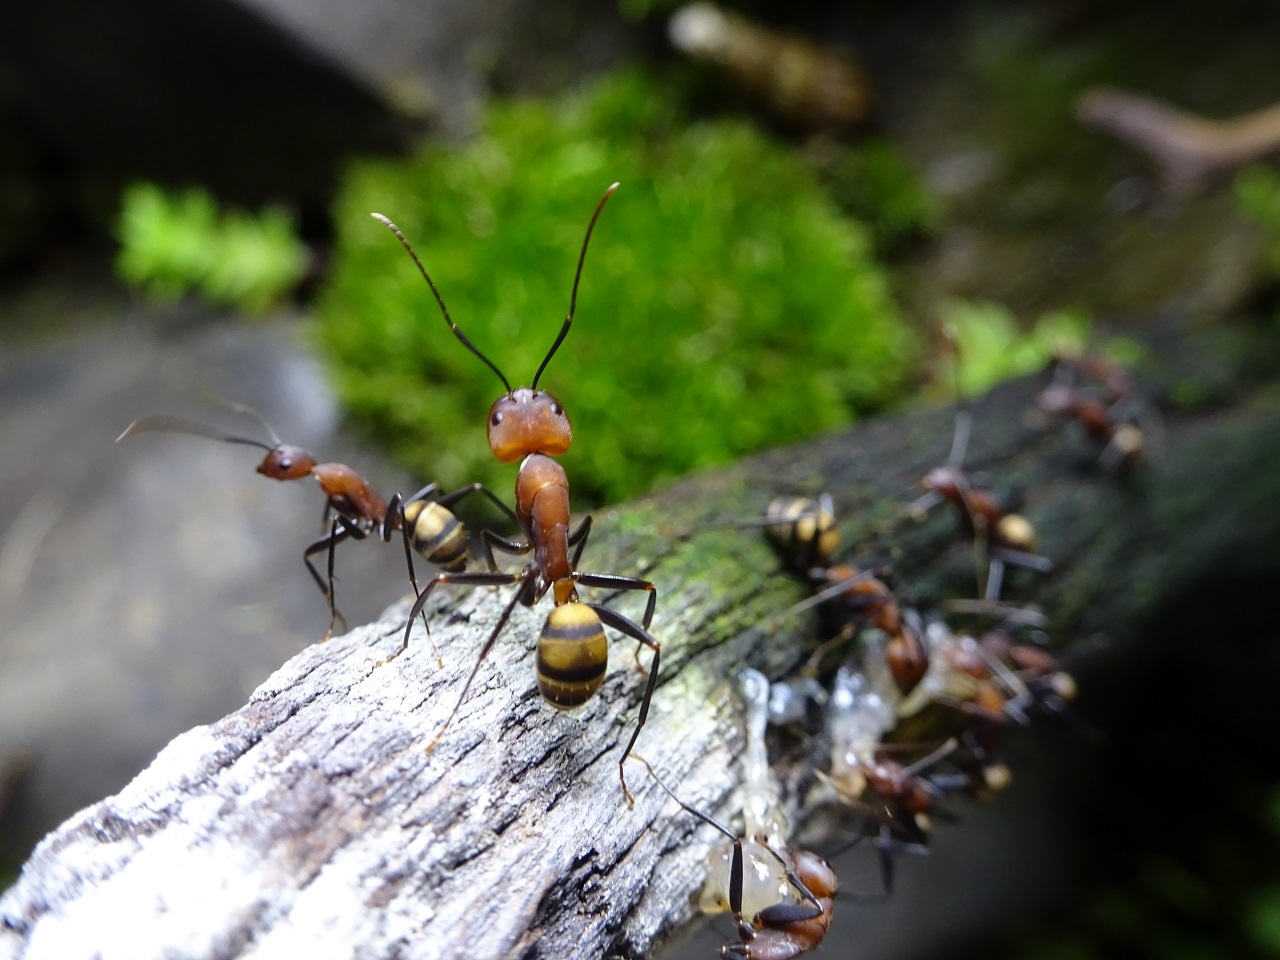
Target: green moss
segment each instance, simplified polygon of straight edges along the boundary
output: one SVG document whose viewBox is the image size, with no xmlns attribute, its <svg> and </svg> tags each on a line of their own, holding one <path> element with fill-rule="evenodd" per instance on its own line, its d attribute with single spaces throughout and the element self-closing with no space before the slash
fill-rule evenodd
<svg viewBox="0 0 1280 960">
<path fill-rule="evenodd" d="M 836 151 L 823 167 L 824 180 L 829 191 L 847 212 L 868 225 L 878 250 L 891 250 L 919 234 L 933 230 L 940 215 L 935 200 L 925 189 L 919 177 L 904 160 L 898 147 L 886 138 L 873 138 L 851 149 Z"/>
<path fill-rule="evenodd" d="M 270 208 L 257 215 L 232 211 L 220 216 L 212 196 L 197 187 L 174 195 L 151 183 L 135 183 L 125 190 L 116 230 L 122 247 L 116 262 L 117 273 L 127 284 L 140 288 L 157 300 L 172 301 L 195 289 L 214 303 L 232 305 L 246 313 L 261 313 L 294 288 L 304 274 L 308 252 L 296 235 L 291 220 L 283 211 Z"/>
<path fill-rule="evenodd" d="M 337 207 L 338 239 L 334 272 L 319 304 L 319 336 L 349 411 L 418 473 L 450 486 L 477 479 L 506 487 L 512 468 L 496 464 L 485 443 L 482 420 L 501 388 L 493 374 L 455 342 L 412 262 L 368 212 L 378 210 L 396 221 L 416 247 L 458 324 L 517 384 L 528 383 L 564 318 L 576 259 L 591 208 L 611 180 L 623 184 L 601 215 L 586 262 L 573 331 L 539 383 L 564 401 L 579 440 L 564 458 L 578 497 L 626 498 L 662 479 L 848 423 L 856 409 L 880 405 L 895 396 L 913 363 L 914 339 L 902 324 L 863 225 L 841 214 L 804 160 L 739 121 L 691 122 L 681 115 L 674 92 L 633 71 L 556 102 L 516 101 L 493 106 L 482 134 L 458 150 L 430 146 L 406 161 L 361 163 L 351 170 Z"/>
</svg>

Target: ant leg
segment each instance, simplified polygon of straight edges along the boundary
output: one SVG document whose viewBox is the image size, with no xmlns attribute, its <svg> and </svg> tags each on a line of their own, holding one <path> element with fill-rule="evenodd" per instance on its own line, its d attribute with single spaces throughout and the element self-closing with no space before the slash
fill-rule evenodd
<svg viewBox="0 0 1280 960">
<path fill-rule="evenodd" d="M 480 530 L 480 538 L 486 561 L 490 571 L 496 573 L 498 569 L 493 552 L 494 548 L 504 553 L 515 555 L 524 555 L 533 549 L 532 542 L 514 540 L 503 537 L 486 528 Z"/>
<path fill-rule="evenodd" d="M 337 610 L 334 583 L 335 552 L 337 544 L 349 538 L 362 539 L 366 536 L 366 532 L 352 521 L 340 514 L 335 514 L 331 522 L 330 533 L 309 545 L 304 551 L 304 562 L 317 585 L 329 603 L 331 611 L 331 620 L 324 639 L 327 640 L 332 634 L 336 621 L 341 619 L 345 633 L 348 627 L 345 617 Z M 322 577 L 311 561 L 311 557 L 323 550 L 328 550 L 327 579 Z"/>
<path fill-rule="evenodd" d="M 575 582 L 587 586 L 609 588 L 617 590 L 644 590 L 648 592 L 645 612 L 642 621 L 642 626 L 645 630 L 649 629 L 656 605 L 656 589 L 652 582 L 643 579 L 605 574 L 581 573 L 574 572 L 573 578 Z"/>
<path fill-rule="evenodd" d="M 576 545 L 577 548 L 573 556 L 571 566 L 576 569 L 580 560 L 581 555 L 586 545 L 592 524 L 592 515 L 587 515 L 580 524 L 578 528 L 570 533 L 567 541 L 570 546 Z"/>
<path fill-rule="evenodd" d="M 482 648 L 453 709 L 443 725 L 424 751 L 430 754 L 449 727 L 459 711 L 483 661 L 491 650 L 507 622 L 516 604 L 524 597 L 524 589 L 517 591 L 505 608 Z M 517 576 L 525 576 L 524 572 Z"/>
<path fill-rule="evenodd" d="M 660 659 L 660 643 L 643 628 L 624 616 L 606 607 L 596 604 L 587 604 L 600 618 L 603 623 L 651 648 L 654 654 L 635 729 L 619 762 L 619 773 L 623 791 L 629 806 L 634 806 L 634 800 L 627 787 L 625 779 L 624 763 L 631 751 L 647 718 L 653 692 L 657 682 Z"/>
<path fill-rule="evenodd" d="M 407 619 L 404 636 L 401 646 L 388 657 L 375 661 L 375 667 L 380 667 L 400 656 L 408 647 L 412 623 L 423 611 L 430 596 L 435 587 L 440 584 L 452 584 L 474 586 L 496 586 L 507 585 L 518 582 L 527 576 L 527 570 L 516 574 L 475 572 L 454 574 L 443 573 L 436 576 L 416 600 Z"/>
<path fill-rule="evenodd" d="M 393 526 L 392 521 L 398 517 L 398 525 L 401 532 L 408 574 L 415 596 L 415 602 L 421 593 L 413 560 L 413 552 L 404 503 L 398 491 L 389 502 L 381 533 L 384 541 L 389 542 Z M 439 667 L 443 668 L 443 661 L 433 641 L 430 641 Z M 429 627 L 424 609 L 421 614 L 424 628 L 429 638 Z M 421 491 L 413 496 L 415 501 L 425 494 Z M 436 485 L 432 484 L 425 491 Z"/>
<path fill-rule="evenodd" d="M 443 507 L 447 508 L 451 507 L 473 493 L 483 493 L 514 525 L 519 526 L 519 521 L 514 511 L 494 493 L 482 484 L 476 482 L 449 493 L 437 497 L 437 502 Z M 416 494 L 413 499 L 419 499 L 431 492 L 427 487 L 420 494 Z M 428 487 L 437 487 L 433 484 Z"/>
</svg>

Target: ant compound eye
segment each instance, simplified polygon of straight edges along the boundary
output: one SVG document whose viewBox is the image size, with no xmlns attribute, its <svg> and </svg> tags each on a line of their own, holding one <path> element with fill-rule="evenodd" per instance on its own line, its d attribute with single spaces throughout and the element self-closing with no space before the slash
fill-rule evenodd
<svg viewBox="0 0 1280 960">
<path fill-rule="evenodd" d="M 559 416 L 563 416 L 563 411 L 558 403 L 551 403 L 551 410 L 554 415 Z"/>
<path fill-rule="evenodd" d="M 491 419 L 491 425 L 496 426 L 502 422 L 503 416 L 501 412 L 494 412 Z"/>
<path fill-rule="evenodd" d="M 280 461 L 280 468 L 284 470 L 289 470 L 292 466 L 292 460 L 285 458 Z"/>
</svg>

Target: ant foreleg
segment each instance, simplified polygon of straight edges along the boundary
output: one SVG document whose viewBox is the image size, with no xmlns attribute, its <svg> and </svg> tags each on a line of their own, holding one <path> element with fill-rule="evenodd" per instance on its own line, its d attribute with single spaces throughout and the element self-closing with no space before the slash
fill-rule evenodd
<svg viewBox="0 0 1280 960">
<path fill-rule="evenodd" d="M 304 562 L 318 587 L 330 604 L 331 618 L 324 640 L 330 639 L 337 621 L 341 621 L 345 633 L 349 627 L 346 619 L 336 607 L 336 595 L 334 590 L 336 545 L 350 538 L 360 540 L 368 535 L 358 524 L 340 514 L 335 514 L 332 519 L 330 533 L 309 545 L 304 551 Z M 310 558 L 323 550 L 327 550 L 327 579 L 322 577 Z"/>
<path fill-rule="evenodd" d="M 524 555 L 533 549 L 532 542 L 509 539 L 484 528 L 479 534 L 486 561 L 490 571 L 496 573 L 498 569 L 493 552 L 495 548 L 504 553 L 515 555 Z"/>
<path fill-rule="evenodd" d="M 619 761 L 619 773 L 623 791 L 629 806 L 634 806 L 634 800 L 626 784 L 624 766 L 625 761 L 632 749 L 647 718 L 653 692 L 657 683 L 660 659 L 660 643 L 643 628 L 635 622 L 611 609 L 597 604 L 587 604 L 600 618 L 603 623 L 651 648 L 654 653 L 635 728 L 624 752 Z"/>
<path fill-rule="evenodd" d="M 577 529 L 571 532 L 568 537 L 568 545 L 576 547 L 571 566 L 576 569 L 585 546 L 592 526 L 592 515 L 587 515 L 582 521 Z"/>
</svg>

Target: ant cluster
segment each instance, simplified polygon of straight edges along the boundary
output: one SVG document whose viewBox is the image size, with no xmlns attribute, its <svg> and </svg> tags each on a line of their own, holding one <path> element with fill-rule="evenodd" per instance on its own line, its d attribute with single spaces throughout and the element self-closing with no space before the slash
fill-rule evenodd
<svg viewBox="0 0 1280 960">
<path fill-rule="evenodd" d="M 761 674 L 748 670 L 739 678 L 747 717 L 743 779 L 742 834 L 738 835 L 668 792 L 681 807 L 731 839 L 711 852 L 701 905 L 705 913 L 733 912 L 740 940 L 722 948 L 722 956 L 786 960 L 817 947 L 828 929 L 837 884 L 827 861 L 790 844 L 782 796 L 769 771 L 765 742 L 766 725 L 793 729 L 806 723 L 817 705 L 830 755 L 826 768 L 812 770 L 806 806 L 828 806 L 857 820 L 847 848 L 865 842 L 877 852 L 882 891 L 844 896 L 858 902 L 883 901 L 894 892 L 894 855 L 929 853 L 935 819 L 954 819 L 945 803 L 956 796 L 987 800 L 1011 785 L 1012 773 L 1000 756 L 1006 731 L 1029 724 L 1036 714 L 1052 713 L 1079 724 L 1069 705 L 1076 695 L 1076 683 L 1047 645 L 1046 618 L 1037 608 L 1009 601 L 1008 567 L 1047 575 L 1054 565 L 1038 551 L 1035 526 L 972 476 L 962 466 L 973 420 L 959 411 L 950 456 L 918 482 L 924 494 L 901 510 L 917 522 L 938 505 L 954 504 L 959 538 L 972 544 L 977 572 L 977 599 L 948 600 L 943 614 L 906 608 L 877 572 L 836 561 L 840 538 L 832 496 L 776 498 L 759 519 L 734 524 L 761 527 L 787 567 L 814 587 L 813 595 L 790 608 L 788 615 L 819 606 L 840 625 L 834 637 L 816 647 L 799 679 L 771 685 Z M 1097 462 L 1109 471 L 1135 467 L 1145 451 L 1138 403 L 1127 371 L 1102 357 L 1060 358 L 1052 383 L 1037 396 L 1039 411 L 1071 416 L 1101 453 Z M 979 614 L 989 626 L 979 631 L 951 627 L 945 614 Z M 833 672 L 823 666 L 838 652 L 843 658 Z"/>
<path fill-rule="evenodd" d="M 661 644 L 650 632 L 658 595 L 651 581 L 578 568 L 593 524 L 590 515 L 572 525 L 567 474 L 556 458 L 570 447 L 572 432 L 567 411 L 539 382 L 572 327 L 582 269 L 593 230 L 617 183 L 601 197 L 588 224 L 574 274 L 568 314 L 528 387 L 513 388 L 501 369 L 462 332 L 410 242 L 389 218 L 373 214 L 400 242 L 423 277 L 454 337 L 498 376 L 504 391 L 488 410 L 487 440 L 496 459 L 518 464 L 513 508 L 479 482 L 448 492 L 432 482 L 408 497 L 383 498 L 357 471 L 341 463 L 321 463 L 305 449 L 283 443 L 257 411 L 234 403 L 230 409 L 255 419 L 271 442 L 225 432 L 197 421 L 168 416 L 143 417 L 130 425 L 119 439 L 145 432 L 175 432 L 266 450 L 257 472 L 280 481 L 314 477 L 324 494 L 325 535 L 305 547 L 302 559 L 330 609 L 329 637 L 344 619 L 336 603 L 334 569 L 338 545 L 372 536 L 389 543 L 398 530 L 415 596 L 398 649 L 373 664 L 381 668 L 408 649 L 415 619 L 427 620 L 427 604 L 438 587 L 515 587 L 485 640 L 449 714 L 426 749 L 430 752 L 449 728 L 518 604 L 532 608 L 550 592 L 553 602 L 537 641 L 536 678 L 541 697 L 559 710 L 590 701 L 606 676 L 609 627 L 652 651 L 635 727 L 618 763 L 622 791 L 630 804 L 624 762 L 633 756 L 682 809 L 720 832 L 726 840 L 710 854 L 703 910 L 733 913 L 738 938 L 721 949 L 723 957 L 785 960 L 816 948 L 831 924 L 838 880 L 821 856 L 792 846 L 781 793 L 768 765 L 766 727 L 794 723 L 815 703 L 824 713 L 831 765 L 812 777 L 829 802 L 862 816 L 855 838 L 878 849 L 884 892 L 869 899 L 882 899 L 893 890 L 893 853 L 928 851 L 932 818 L 946 814 L 940 803 L 952 795 L 990 796 L 1011 780 L 998 752 L 1003 732 L 1039 711 L 1066 712 L 1075 684 L 1043 645 L 1042 616 L 1004 602 L 1008 566 L 1046 573 L 1052 564 L 1037 552 L 1032 524 L 968 476 L 962 467 L 971 425 L 968 414 L 958 414 L 951 455 L 921 480 L 924 495 L 905 509 L 915 517 L 949 501 L 956 507 L 960 534 L 973 544 L 980 571 L 977 610 L 995 616 L 999 625 L 978 635 L 952 631 L 941 618 L 903 607 L 877 572 L 835 561 L 840 540 L 832 497 L 776 499 L 757 522 L 790 568 L 813 585 L 816 593 L 788 613 L 820 605 L 841 621 L 838 634 L 815 651 L 800 682 L 771 685 L 762 674 L 746 670 L 741 681 L 748 717 L 741 835 L 683 801 L 633 749 L 647 718 L 659 673 Z M 1134 394 L 1122 369 L 1065 360 L 1053 384 L 1039 396 L 1040 410 L 1077 419 L 1109 469 L 1138 459 L 1142 434 L 1124 411 Z M 472 536 L 451 509 L 475 493 L 487 497 L 521 533 L 513 538 L 484 527 Z M 579 600 L 579 587 L 646 593 L 646 606 L 639 624 L 605 605 Z M 920 717 L 941 713 L 924 726 L 943 733 L 929 742 L 902 733 Z M 494 553 L 531 559 L 515 572 L 501 569 Z M 423 587 L 414 568 L 415 553 L 436 569 Z M 822 670 L 833 651 L 845 658 L 835 671 Z"/>
</svg>

